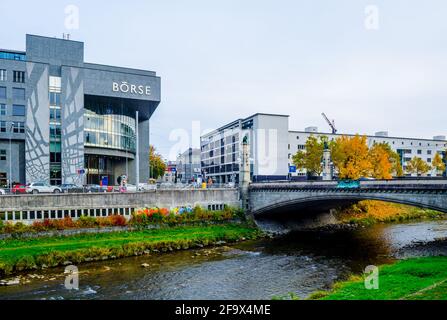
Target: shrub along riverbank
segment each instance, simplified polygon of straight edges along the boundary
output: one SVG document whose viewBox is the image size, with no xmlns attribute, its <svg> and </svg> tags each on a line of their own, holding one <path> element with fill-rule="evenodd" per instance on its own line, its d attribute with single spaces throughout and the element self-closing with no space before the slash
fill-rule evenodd
<svg viewBox="0 0 447 320">
<path fill-rule="evenodd" d="M 336 214 L 337 219 L 343 223 L 348 224 L 354 224 L 367 226 L 377 223 L 383 223 L 402 222 L 411 220 L 430 219 L 447 219 L 447 214 L 429 209 L 425 209 L 404 205 L 379 201 L 365 200 L 346 208 L 339 210 Z"/>
<path fill-rule="evenodd" d="M 256 227 L 247 225 L 226 223 L 221 225 L 188 226 L 156 229 L 127 232 L 120 232 L 96 234 L 88 234 L 66 237 L 59 237 L 24 239 L 11 239 L 0 241 L 0 277 L 16 272 L 72 264 L 79 264 L 85 262 L 112 259 L 178 250 L 183 250 L 221 244 L 225 242 L 234 242 L 247 239 L 254 239 L 263 235 Z"/>
<path fill-rule="evenodd" d="M 379 289 L 375 290 L 365 288 L 364 278 L 360 276 L 352 277 L 347 281 L 335 284 L 332 292 L 317 292 L 311 295 L 309 299 L 335 300 L 447 300 L 447 257 L 425 257 L 423 258 L 418 258 L 403 260 L 391 265 L 386 265 L 379 268 Z"/>
<path fill-rule="evenodd" d="M 244 211 L 239 208 L 226 207 L 222 210 L 214 211 L 209 211 L 198 206 L 196 207 L 181 207 L 170 210 L 166 208 L 145 208 L 136 210 L 128 222 L 123 215 L 114 215 L 106 217 L 98 217 L 82 216 L 78 219 L 74 220 L 68 216 L 62 219 L 47 219 L 34 221 L 32 225 L 26 225 L 20 222 L 9 222 L 5 223 L 0 220 L 0 234 L 22 235 L 52 231 L 56 231 L 84 229 L 92 229 L 114 227 L 123 227 L 128 226 L 134 229 L 145 228 L 151 226 L 175 226 L 188 224 L 222 222 L 227 222 L 235 220 L 245 221 Z"/>
</svg>

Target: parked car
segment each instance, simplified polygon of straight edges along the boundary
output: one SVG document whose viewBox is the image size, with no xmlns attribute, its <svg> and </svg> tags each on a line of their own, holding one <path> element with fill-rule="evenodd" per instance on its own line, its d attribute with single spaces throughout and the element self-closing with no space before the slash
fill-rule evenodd
<svg viewBox="0 0 447 320">
<path fill-rule="evenodd" d="M 26 185 L 21 184 L 17 184 L 15 185 L 14 185 L 11 191 L 14 194 L 25 194 L 27 193 L 26 189 Z"/>
<path fill-rule="evenodd" d="M 61 189 L 63 193 L 80 193 L 84 191 L 83 187 L 73 184 L 63 184 L 59 186 Z"/>
<path fill-rule="evenodd" d="M 33 183 L 29 184 L 26 188 L 26 192 L 29 193 L 35 194 L 44 193 L 61 193 L 62 189 L 61 188 L 56 186 L 52 186 L 46 183 L 42 182 L 37 182 L 39 183 Z"/>
<path fill-rule="evenodd" d="M 113 192 L 113 186 L 101 186 L 96 184 L 92 184 L 90 185 L 86 185 L 85 187 L 85 191 L 89 193 L 100 193 Z"/>
<path fill-rule="evenodd" d="M 5 195 L 6 194 L 5 190 L 0 188 L 0 195 Z"/>
</svg>

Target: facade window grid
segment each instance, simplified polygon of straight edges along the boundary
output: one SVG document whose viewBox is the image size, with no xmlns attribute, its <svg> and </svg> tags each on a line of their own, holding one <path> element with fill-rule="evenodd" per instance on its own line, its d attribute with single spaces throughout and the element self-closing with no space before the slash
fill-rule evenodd
<svg viewBox="0 0 447 320">
<path fill-rule="evenodd" d="M 0 69 L 0 81 L 7 81 L 7 70 L 3 69 Z"/>
<path fill-rule="evenodd" d="M 24 122 L 12 122 L 13 133 L 25 133 L 25 126 Z"/>
<path fill-rule="evenodd" d="M 7 99 L 7 94 L 6 87 L 0 86 L 0 99 Z"/>
<path fill-rule="evenodd" d="M 23 71 L 13 71 L 13 82 L 16 83 L 25 83 L 25 72 Z"/>
<path fill-rule="evenodd" d="M 5 104 L 0 104 L 0 115 L 2 116 L 6 116 L 7 114 L 7 105 Z"/>
</svg>

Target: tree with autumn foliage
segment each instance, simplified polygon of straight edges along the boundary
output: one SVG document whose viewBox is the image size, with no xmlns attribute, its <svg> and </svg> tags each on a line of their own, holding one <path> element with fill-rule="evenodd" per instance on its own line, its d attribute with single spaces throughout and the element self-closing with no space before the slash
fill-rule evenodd
<svg viewBox="0 0 447 320">
<path fill-rule="evenodd" d="M 321 165 L 323 154 L 325 142 L 328 140 L 326 136 L 319 136 L 318 138 L 314 136 L 310 136 L 306 142 L 305 146 L 305 150 L 300 150 L 292 157 L 292 161 L 297 168 L 301 170 L 306 170 L 309 175 L 315 175 L 319 176 L 322 172 L 322 165 Z"/>
<path fill-rule="evenodd" d="M 149 160 L 150 176 L 151 179 L 157 179 L 164 175 L 166 169 L 166 165 L 161 155 L 157 153 L 155 147 L 151 145 L 150 148 Z"/>
<path fill-rule="evenodd" d="M 432 162 L 432 165 L 435 170 L 436 168 L 437 174 L 441 174 L 445 172 L 446 168 L 446 166 L 440 154 L 438 153 L 437 152 Z"/>
<path fill-rule="evenodd" d="M 370 177 L 373 167 L 369 158 L 369 149 L 367 143 L 367 137 L 365 136 L 356 135 L 352 137 L 344 136 L 339 137 L 331 146 L 331 153 L 334 166 L 338 173 L 340 179 L 347 179 L 356 180 L 365 177 Z"/>
<path fill-rule="evenodd" d="M 407 166 L 406 169 L 407 173 L 412 174 L 416 174 L 418 177 L 427 173 L 431 170 L 431 166 L 426 162 L 422 159 L 418 157 L 414 157 L 413 159 L 407 162 Z"/>
<path fill-rule="evenodd" d="M 371 162 L 372 169 L 371 176 L 376 179 L 391 179 L 395 176 L 403 176 L 403 170 L 400 161 L 400 157 L 398 153 L 394 152 L 391 148 L 388 143 L 382 142 L 384 143 L 375 143 L 370 149 L 369 154 L 370 154 L 369 158 Z"/>
</svg>

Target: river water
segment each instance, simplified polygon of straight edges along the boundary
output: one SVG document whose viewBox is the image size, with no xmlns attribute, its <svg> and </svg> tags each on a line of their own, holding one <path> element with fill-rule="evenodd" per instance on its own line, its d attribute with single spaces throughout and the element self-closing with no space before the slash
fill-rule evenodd
<svg viewBox="0 0 447 320">
<path fill-rule="evenodd" d="M 44 272 L 25 275 L 30 279 L 30 284 L 8 287 L 0 287 L 0 299 L 188 299 L 270 299 L 276 296 L 283 296 L 293 292 L 299 297 L 304 298 L 314 291 L 329 288 L 334 281 L 343 280 L 351 273 L 360 273 L 369 265 L 378 265 L 402 258 L 432 255 L 447 255 L 447 220 L 389 225 L 380 225 L 348 231 L 317 232 L 311 231 L 293 233 L 278 239 L 260 240 L 222 247 L 172 253 L 85 264 L 79 266 L 79 291 L 65 289 L 63 267 Z M 149 264 L 146 268 L 141 267 L 142 263 Z M 45 276 L 40 280 L 36 276 Z"/>
</svg>

